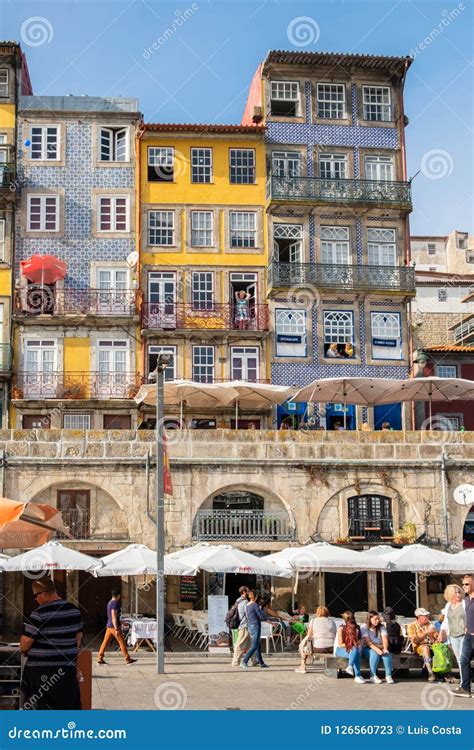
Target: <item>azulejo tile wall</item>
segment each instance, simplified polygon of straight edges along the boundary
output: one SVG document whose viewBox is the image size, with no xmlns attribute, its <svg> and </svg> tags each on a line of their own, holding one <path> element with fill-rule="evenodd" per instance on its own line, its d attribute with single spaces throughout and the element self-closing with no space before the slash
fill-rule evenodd
<svg viewBox="0 0 474 750">
<path fill-rule="evenodd" d="M 85 288 L 90 286 L 90 261 L 124 261 L 135 248 L 135 243 L 132 235 L 120 239 L 92 238 L 92 188 L 106 189 L 113 188 L 134 189 L 135 183 L 134 167 L 116 167 L 96 168 L 92 166 L 92 122 L 85 122 L 81 112 L 81 122 L 68 122 L 66 126 L 66 166 L 36 166 L 27 159 L 28 147 L 24 144 L 28 137 L 27 124 L 20 119 L 18 131 L 18 150 L 19 182 L 22 188 L 44 188 L 53 192 L 57 188 L 63 188 L 65 193 L 64 238 L 48 238 L 20 237 L 20 212 L 17 212 L 16 241 L 16 275 L 19 270 L 19 263 L 36 253 L 55 255 L 68 263 L 68 273 L 64 282 L 68 287 Z M 26 200 L 20 210 L 26 212 Z"/>
</svg>

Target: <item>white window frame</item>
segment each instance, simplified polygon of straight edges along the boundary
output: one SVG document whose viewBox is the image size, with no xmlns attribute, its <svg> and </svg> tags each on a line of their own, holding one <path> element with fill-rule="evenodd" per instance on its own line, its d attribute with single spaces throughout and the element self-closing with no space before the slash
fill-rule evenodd
<svg viewBox="0 0 474 750">
<path fill-rule="evenodd" d="M 436 254 L 437 250 L 436 245 L 436 243 L 427 243 L 427 249 L 428 255 L 432 256 Z"/>
<path fill-rule="evenodd" d="M 297 310 L 289 308 L 275 308 L 275 353 L 276 357 L 292 358 L 301 358 L 307 356 L 307 314 L 305 310 Z M 278 335 L 288 335 L 301 336 L 301 343 L 278 342 Z"/>
<path fill-rule="evenodd" d="M 229 148 L 229 182 L 233 185 L 247 185 L 256 183 L 256 150 L 253 148 Z"/>
<path fill-rule="evenodd" d="M 107 194 L 101 194 L 97 196 L 97 232 L 100 233 L 107 234 L 118 233 L 125 234 L 130 232 L 130 199 L 129 195 Z M 102 200 L 110 200 L 110 219 L 111 229 L 102 229 Z M 117 229 L 117 200 L 125 200 L 125 229 Z"/>
<path fill-rule="evenodd" d="M 344 84 L 339 83 L 319 82 L 316 87 L 316 95 L 317 117 L 324 119 L 347 119 L 346 88 Z M 342 98 L 333 98 L 333 94 L 342 91 Z M 329 94 L 329 98 L 321 95 L 324 89 Z M 326 110 L 330 114 L 325 114 Z"/>
<path fill-rule="evenodd" d="M 6 221 L 4 218 L 0 218 L 0 262 L 5 261 L 6 234 Z"/>
<path fill-rule="evenodd" d="M 397 265 L 397 253 L 396 228 L 387 228 L 367 227 L 367 242 L 368 264 L 375 266 L 388 266 L 392 267 Z"/>
<path fill-rule="evenodd" d="M 213 247 L 214 243 L 214 215 L 212 210 L 191 210 L 191 247 Z M 203 226 L 202 223 L 203 219 L 205 224 L 210 220 L 208 226 Z"/>
<path fill-rule="evenodd" d="M 255 249 L 257 246 L 257 211 L 229 211 L 229 246 L 232 248 L 244 248 Z M 252 217 L 252 221 L 248 220 Z M 253 228 L 251 225 L 253 222 Z"/>
<path fill-rule="evenodd" d="M 346 154 L 333 152 L 327 152 L 319 154 L 319 179 L 347 179 L 348 175 L 348 160 Z M 323 163 L 329 165 L 329 174 L 322 174 L 322 167 Z"/>
<path fill-rule="evenodd" d="M 54 397 L 57 395 L 58 383 L 58 374 L 63 372 L 59 362 L 59 350 L 57 338 L 51 337 L 37 337 L 25 337 L 23 344 L 23 353 L 24 395 L 28 398 Z M 29 369 L 28 352 L 36 349 L 39 353 L 37 359 L 38 369 Z M 45 350 L 52 351 L 52 356 L 49 363 L 50 369 L 44 369 L 44 360 L 43 353 Z M 38 376 L 36 382 L 34 382 L 34 375 Z"/>
<path fill-rule="evenodd" d="M 372 180 L 385 182 L 389 182 L 393 181 L 395 176 L 394 167 L 394 161 L 393 156 L 376 154 L 366 154 L 364 158 L 364 175 L 366 180 Z"/>
<path fill-rule="evenodd" d="M 9 72 L 8 68 L 2 68 L 0 71 L 0 98 L 9 98 Z"/>
<path fill-rule="evenodd" d="M 171 381 L 177 379 L 177 346 L 171 345 L 149 345 L 147 351 L 147 370 L 149 370 L 149 354 L 172 354 L 172 359 L 171 361 L 164 370 L 164 381 Z M 149 376 L 152 373 L 148 372 Z"/>
<path fill-rule="evenodd" d="M 158 170 L 157 175 L 159 172 L 159 168 L 164 167 L 167 169 L 171 168 L 172 172 L 161 179 L 153 180 L 149 180 L 149 174 L 147 174 L 147 180 L 153 182 L 174 182 L 175 174 L 175 148 L 171 146 L 149 146 L 147 152 L 147 168 L 152 167 Z"/>
<path fill-rule="evenodd" d="M 378 311 L 371 311 L 370 322 L 372 357 L 373 360 L 399 360 L 403 359 L 403 340 L 401 312 L 385 311 Z M 374 345 L 373 340 L 378 338 L 383 339 L 389 339 L 395 341 L 395 346 L 388 346 Z M 380 323 L 378 319 L 384 316 L 392 323 L 385 330 L 380 328 Z M 398 322 L 394 326 L 394 320 Z"/>
<path fill-rule="evenodd" d="M 213 382 L 215 375 L 215 346 L 211 345 L 193 345 L 192 350 L 192 379 L 198 382 Z M 199 350 L 206 350 L 206 354 L 204 356 L 212 355 L 212 364 L 197 362 L 196 356 Z M 211 368 L 212 374 L 204 380 L 196 379 L 196 373 L 197 369 L 202 367 L 205 368 Z"/>
<path fill-rule="evenodd" d="M 91 425 L 92 421 L 91 419 L 92 415 L 90 412 L 81 412 L 67 411 L 63 413 L 62 427 L 63 429 L 80 430 L 87 430 L 91 429 Z M 83 418 L 83 424 L 72 424 L 67 427 L 65 423 L 67 419 L 71 419 L 72 422 L 74 422 L 74 417 L 79 423 Z"/>
<path fill-rule="evenodd" d="M 341 346 L 350 343 L 355 350 L 355 330 L 354 311 L 350 310 L 323 310 L 323 342 L 324 346 L 335 343 Z M 331 362 L 342 362 L 353 359 L 355 355 L 351 358 L 341 357 L 336 358 L 328 357 L 325 351 L 323 353 L 324 358 L 331 359 Z"/>
<path fill-rule="evenodd" d="M 214 272 L 210 271 L 193 271 L 191 277 L 191 303 L 193 310 L 209 310 L 214 308 L 215 303 L 214 276 Z"/>
<path fill-rule="evenodd" d="M 59 232 L 60 220 L 59 222 L 60 200 L 60 196 L 56 194 L 40 193 L 30 193 L 27 197 L 27 231 L 32 233 L 41 232 Z M 54 229 L 50 228 L 46 228 L 46 200 L 54 199 L 55 203 L 55 225 Z M 37 228 L 31 228 L 31 202 L 40 198 L 39 213 L 39 218 L 40 226 Z"/>
<path fill-rule="evenodd" d="M 160 209 L 156 210 L 152 209 L 148 211 L 147 220 L 147 241 L 149 246 L 156 247 L 164 247 L 175 246 L 175 214 L 173 210 Z M 162 233 L 166 233 L 166 239 L 170 241 L 162 242 L 152 241 L 152 235 L 153 231 L 158 237 L 158 233 Z M 164 214 L 168 223 L 170 216 L 171 218 L 171 223 L 164 225 L 162 224 Z M 153 216 L 156 225 L 152 228 L 150 220 Z M 158 215 L 160 215 L 159 226 L 157 225 L 158 219 Z M 165 239 L 165 234 L 160 236 Z"/>
<path fill-rule="evenodd" d="M 350 227 L 346 226 L 337 226 L 321 225 L 320 230 L 321 256 L 321 263 L 331 265 L 350 265 L 351 261 Z"/>
<path fill-rule="evenodd" d="M 284 115 L 273 115 L 271 116 L 296 117 L 300 115 L 300 103 L 301 99 L 300 92 L 300 85 L 299 81 L 277 80 L 270 80 L 270 113 L 272 101 L 282 101 L 295 102 L 295 115 L 288 114 Z"/>
<path fill-rule="evenodd" d="M 61 125 L 51 123 L 49 124 L 31 124 L 29 130 L 29 138 L 31 143 L 30 150 L 30 161 L 34 162 L 47 161 L 55 162 L 56 161 L 60 161 L 61 156 L 60 152 L 61 140 Z M 51 156 L 48 150 L 48 129 L 53 129 L 56 131 L 55 150 L 55 156 Z M 34 136 L 33 133 L 34 130 L 40 130 L 39 152 L 39 156 L 32 156 L 36 152 L 33 147 Z"/>
<path fill-rule="evenodd" d="M 437 377 L 444 378 L 458 378 L 458 369 L 457 365 L 450 364 L 448 365 L 435 365 L 435 372 Z"/>
<path fill-rule="evenodd" d="M 301 176 L 302 168 L 302 154 L 298 151 L 289 151 L 276 150 L 271 152 L 271 175 L 280 178 L 289 178 Z"/>
<path fill-rule="evenodd" d="M 193 147 L 191 150 L 191 183 L 196 184 L 208 184 L 213 182 L 213 149 L 206 147 Z M 199 160 L 203 158 L 206 160 L 209 159 L 209 163 L 199 164 Z"/>
<path fill-rule="evenodd" d="M 99 126 L 98 149 L 98 161 L 105 163 L 126 163 L 130 161 L 130 146 L 129 127 L 113 127 Z M 104 157 L 103 149 L 104 145 L 103 140 L 103 134 L 107 134 L 109 138 L 109 143 L 110 155 L 108 159 Z M 119 137 L 124 134 L 124 149 L 123 158 L 119 158 Z"/>
<path fill-rule="evenodd" d="M 233 346 L 230 353 L 231 365 L 231 377 L 233 381 L 239 379 L 248 382 L 259 382 L 260 366 L 259 347 L 249 347 Z M 241 357 L 242 363 L 242 378 L 237 378 L 234 373 L 234 357 Z M 251 380 L 249 378 L 248 360 L 251 358 L 256 358 L 256 374 L 255 379 Z"/>
<path fill-rule="evenodd" d="M 391 88 L 388 86 L 383 86 L 372 84 L 367 84 L 362 86 L 363 112 L 363 119 L 372 122 L 392 122 L 392 99 Z M 388 91 L 388 101 L 370 101 L 370 97 L 384 97 Z M 380 116 L 376 117 L 369 116 L 371 108 L 374 108 L 374 112 L 379 111 Z"/>
</svg>

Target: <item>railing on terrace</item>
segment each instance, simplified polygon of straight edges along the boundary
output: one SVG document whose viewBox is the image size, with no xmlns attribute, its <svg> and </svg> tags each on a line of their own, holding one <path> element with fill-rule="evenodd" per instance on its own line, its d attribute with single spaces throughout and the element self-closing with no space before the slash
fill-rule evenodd
<svg viewBox="0 0 474 750">
<path fill-rule="evenodd" d="M 236 306 L 230 303 L 217 303 L 204 306 L 196 306 L 191 303 L 144 303 L 142 307 L 142 329 L 172 330 L 232 330 L 267 331 L 269 327 L 268 306 L 264 304 L 250 305 L 248 311 L 248 317 L 242 319 L 237 311 Z"/>
<path fill-rule="evenodd" d="M 0 344 L 0 374 L 5 374 L 11 372 L 12 364 L 12 348 L 11 344 L 5 343 Z"/>
<path fill-rule="evenodd" d="M 411 192 L 411 186 L 410 182 L 355 179 L 325 179 L 310 177 L 284 177 L 270 176 L 267 181 L 267 200 L 277 201 L 306 202 L 328 204 L 365 204 L 373 206 L 380 205 L 388 205 L 411 209 L 412 205 Z"/>
<path fill-rule="evenodd" d="M 65 525 L 68 527 L 72 539 L 77 540 L 87 540 L 92 538 L 126 540 L 128 539 L 128 532 L 126 528 L 121 529 L 114 526 L 113 531 L 104 529 L 97 520 L 97 525 L 92 523 L 92 515 L 89 509 L 70 508 L 68 509 L 61 509 L 61 515 Z M 67 536 L 57 531 L 56 538 L 61 539 L 67 539 Z"/>
<path fill-rule="evenodd" d="M 12 399 L 115 399 L 131 399 L 136 395 L 142 382 L 142 376 L 135 372 L 101 372 L 97 371 L 64 373 L 39 371 L 40 372 L 22 372 L 15 374 L 12 392 Z"/>
<path fill-rule="evenodd" d="M 415 268 L 400 266 L 355 265 L 310 263 L 283 263 L 275 261 L 268 266 L 268 279 L 270 287 L 288 287 L 312 285 L 321 289 L 335 290 L 374 291 L 380 290 L 410 293 L 415 293 Z"/>
<path fill-rule="evenodd" d="M 193 528 L 193 540 L 205 541 L 220 540 L 276 541 L 292 541 L 295 537 L 295 532 L 287 513 L 282 511 L 235 510 L 201 510 L 196 513 Z"/>
<path fill-rule="evenodd" d="M 23 289 L 15 291 L 15 314 L 24 316 L 51 315 L 49 316 L 77 315 L 131 316 L 137 313 L 137 307 L 136 302 L 137 294 L 135 290 L 110 290 L 74 288 L 58 289 L 48 285 L 32 284 Z"/>
<path fill-rule="evenodd" d="M 380 540 L 384 538 L 390 538 L 394 536 L 393 527 L 393 517 L 375 518 L 360 517 L 356 516 L 349 519 L 349 531 L 348 535 L 351 540 L 358 541 L 367 541 Z"/>
</svg>

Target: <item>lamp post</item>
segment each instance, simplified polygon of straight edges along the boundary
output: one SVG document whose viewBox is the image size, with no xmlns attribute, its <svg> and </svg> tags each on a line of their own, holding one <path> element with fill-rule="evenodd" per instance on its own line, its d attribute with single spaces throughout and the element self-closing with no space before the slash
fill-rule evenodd
<svg viewBox="0 0 474 750">
<path fill-rule="evenodd" d="M 151 378 L 156 381 L 156 446 L 157 450 L 156 463 L 157 472 L 156 477 L 156 562 L 157 569 L 156 588 L 157 648 L 156 653 L 156 674 L 164 674 L 164 640 L 165 606 L 164 569 L 165 535 L 164 477 L 164 446 L 163 442 L 164 430 L 163 422 L 164 412 L 164 370 L 171 360 L 171 354 L 162 353 L 158 355 L 156 370 L 151 374 Z"/>
</svg>

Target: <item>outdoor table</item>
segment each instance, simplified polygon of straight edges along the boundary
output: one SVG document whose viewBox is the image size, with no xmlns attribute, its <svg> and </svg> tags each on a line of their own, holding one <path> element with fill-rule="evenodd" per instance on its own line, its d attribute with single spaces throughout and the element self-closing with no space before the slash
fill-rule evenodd
<svg viewBox="0 0 474 750">
<path fill-rule="evenodd" d="M 155 644 L 157 639 L 156 626 L 156 620 L 150 618 L 137 619 L 129 620 L 130 627 L 129 636 L 130 645 L 133 646 L 132 652 L 136 653 L 145 642 L 153 652 L 156 653 L 156 649 Z"/>
</svg>

